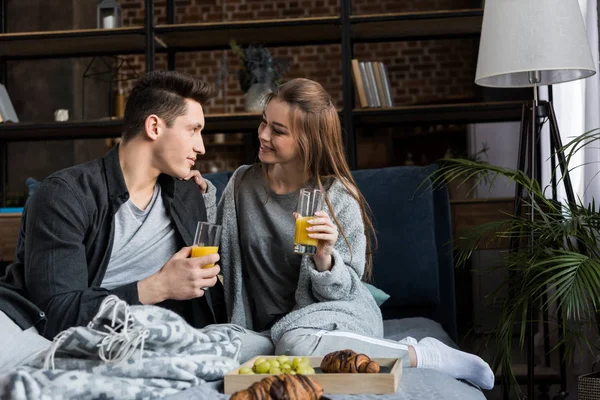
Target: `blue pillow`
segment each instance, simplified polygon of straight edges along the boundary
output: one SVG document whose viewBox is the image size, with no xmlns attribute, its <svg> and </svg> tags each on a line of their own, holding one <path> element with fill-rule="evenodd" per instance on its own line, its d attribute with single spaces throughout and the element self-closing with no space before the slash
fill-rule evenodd
<svg viewBox="0 0 600 400">
<path fill-rule="evenodd" d="M 217 205 L 220 200 L 222 193 L 226 186 L 230 177 L 232 176 L 233 172 L 220 172 L 216 173 L 210 173 L 202 174 L 203 177 L 211 182 L 216 188 L 216 195 Z"/>
<path fill-rule="evenodd" d="M 440 285 L 438 265 L 438 251 L 435 228 L 435 213 L 433 192 L 426 185 L 419 187 L 434 170 L 432 167 L 401 166 L 381 169 L 353 171 L 353 177 L 372 210 L 377 234 L 378 246 L 373 255 L 373 282 L 391 296 L 383 308 L 395 308 L 417 306 L 436 306 L 440 304 Z"/>
<path fill-rule="evenodd" d="M 390 298 L 390 295 L 386 293 L 380 289 L 368 283 L 364 282 L 363 283 L 368 289 L 379 307 L 387 300 Z"/>
</svg>

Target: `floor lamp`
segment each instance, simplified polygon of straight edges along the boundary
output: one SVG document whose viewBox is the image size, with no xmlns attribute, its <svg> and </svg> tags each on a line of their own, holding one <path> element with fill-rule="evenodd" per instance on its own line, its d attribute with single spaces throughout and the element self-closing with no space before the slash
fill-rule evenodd
<svg viewBox="0 0 600 400">
<path fill-rule="evenodd" d="M 533 87 L 533 101 L 523 107 L 520 133 L 518 167 L 532 178 L 540 179 L 541 154 L 537 147 L 543 118 L 548 118 L 550 129 L 551 154 L 557 154 L 568 201 L 575 201 L 564 154 L 557 152 L 562 146 L 556 118 L 551 102 L 538 101 L 538 87 L 581 79 L 591 76 L 596 72 L 588 41 L 584 23 L 577 0 L 487 0 L 485 4 L 475 83 L 481 86 L 509 88 Z M 534 369 L 533 316 L 531 307 L 529 313 L 527 367 L 528 399 L 534 399 Z M 523 198 L 523 188 L 517 185 L 515 192 L 515 215 L 520 215 Z M 566 371 L 561 358 L 561 391 L 566 397 Z"/>
</svg>

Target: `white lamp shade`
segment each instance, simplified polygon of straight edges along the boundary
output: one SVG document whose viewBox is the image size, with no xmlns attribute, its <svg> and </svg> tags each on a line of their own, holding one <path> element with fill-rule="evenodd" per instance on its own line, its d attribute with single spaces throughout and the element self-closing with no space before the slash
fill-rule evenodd
<svg viewBox="0 0 600 400">
<path fill-rule="evenodd" d="M 596 72 L 588 41 L 584 23 L 577 0 L 486 0 L 485 4 L 475 83 L 482 86 L 493 87 L 524 87 L 533 86 L 529 79 L 530 72 L 538 71 L 540 80 L 537 85 L 546 85 L 585 78 L 592 75 Z"/>
</svg>

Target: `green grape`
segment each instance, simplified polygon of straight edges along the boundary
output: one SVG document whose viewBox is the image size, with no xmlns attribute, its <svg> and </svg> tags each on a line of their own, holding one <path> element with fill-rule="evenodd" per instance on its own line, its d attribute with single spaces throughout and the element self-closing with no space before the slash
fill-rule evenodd
<svg viewBox="0 0 600 400">
<path fill-rule="evenodd" d="M 239 369 L 239 374 L 254 374 L 254 372 L 252 368 L 248 367 L 243 367 Z"/>
<path fill-rule="evenodd" d="M 270 360 L 271 366 L 271 367 L 275 367 L 280 368 L 280 362 L 276 360 Z"/>
<path fill-rule="evenodd" d="M 289 363 L 289 357 L 286 355 L 279 355 L 276 360 L 281 364 Z"/>
<path fill-rule="evenodd" d="M 258 358 L 254 361 L 254 366 L 258 366 L 257 365 L 262 363 L 263 362 L 268 360 L 264 357 L 260 357 Z"/>
<path fill-rule="evenodd" d="M 290 364 L 289 363 L 285 363 L 280 365 L 281 370 L 284 372 L 292 370 L 292 368 Z"/>
<path fill-rule="evenodd" d="M 269 374 L 271 374 L 278 375 L 282 373 L 282 370 L 278 367 L 271 366 L 270 371 L 269 369 Z"/>
<path fill-rule="evenodd" d="M 301 363 L 302 363 L 304 359 L 301 357 L 297 357 L 292 360 L 292 367 L 294 370 L 298 370 L 297 369 Z"/>
<path fill-rule="evenodd" d="M 271 365 L 269 361 L 263 361 L 263 362 L 255 366 L 255 369 L 256 373 L 263 374 L 264 374 L 268 373 L 271 367 Z"/>
<path fill-rule="evenodd" d="M 314 374 L 315 373 L 314 369 L 309 366 L 305 365 L 300 365 L 296 370 L 297 374 L 308 375 Z"/>
<path fill-rule="evenodd" d="M 290 371 L 286 372 L 287 374 L 292 375 L 296 375 L 297 373 L 297 372 L 293 370 L 288 370 Z"/>
</svg>

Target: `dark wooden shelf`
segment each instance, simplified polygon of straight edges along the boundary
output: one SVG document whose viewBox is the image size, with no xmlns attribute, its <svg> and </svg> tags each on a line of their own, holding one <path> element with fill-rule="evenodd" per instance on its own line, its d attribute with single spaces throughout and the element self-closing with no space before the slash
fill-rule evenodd
<svg viewBox="0 0 600 400">
<path fill-rule="evenodd" d="M 261 114 L 255 113 L 240 113 L 236 114 L 210 114 L 206 116 L 205 128 L 203 129 L 203 133 L 217 133 L 240 132 L 256 132 L 261 120 Z"/>
<path fill-rule="evenodd" d="M 101 120 L 56 122 L 38 123 L 10 123 L 0 124 L 0 141 L 25 141 L 79 139 L 110 138 L 121 137 L 122 120 L 118 119 Z M 260 122 L 260 114 L 248 113 L 238 114 L 213 114 L 206 117 L 206 126 L 202 133 L 206 134 L 236 132 L 251 132 L 256 130 Z"/>
<path fill-rule="evenodd" d="M 460 37 L 479 36 L 481 29 L 483 14 L 483 9 L 467 9 L 463 10 L 426 12 L 396 13 L 351 16 L 353 40 L 357 43 L 362 42 L 430 39 Z"/>
<path fill-rule="evenodd" d="M 520 121 L 522 102 L 496 102 L 494 103 L 471 103 L 383 108 L 355 109 L 353 113 L 357 125 L 382 124 L 417 124 L 430 123 L 434 124 L 515 121 Z M 24 141 L 103 138 L 119 137 L 121 133 L 122 121 L 118 119 L 37 123 L 10 123 L 0 124 L 0 141 Z M 239 113 L 237 114 L 211 114 L 206 117 L 206 126 L 202 133 L 206 134 L 244 132 L 254 133 L 260 123 L 260 113 Z"/>
<path fill-rule="evenodd" d="M 501 122 L 506 121 L 520 121 L 523 102 L 492 102 L 449 104 L 418 106 L 404 106 L 388 108 L 376 108 L 354 109 L 353 113 L 356 125 L 379 124 L 418 124 L 429 123 L 433 124 L 452 123 Z"/>
<path fill-rule="evenodd" d="M 255 44 L 259 43 L 268 47 L 279 46 L 341 43 L 341 31 L 340 18 L 336 17 L 321 17 L 230 22 L 160 25 L 156 26 L 156 34 L 169 50 L 182 51 L 226 49 L 230 48 L 229 42 L 233 39 L 240 45 Z"/>
<path fill-rule="evenodd" d="M 268 46 L 292 46 L 322 44 L 339 44 L 341 40 L 341 25 L 339 16 L 321 17 L 185 24 L 163 24 L 156 27 L 156 52 L 163 52 L 167 50 L 182 51 L 228 49 L 230 40 L 234 39 L 241 45 L 259 43 Z M 75 57 L 123 54 L 141 54 L 145 52 L 145 32 L 143 26 L 135 26 L 110 29 L 93 29 L 12 33 L 0 34 L 0 54 L 8 59 Z M 477 36 L 480 32 L 483 12 L 481 8 L 450 11 L 395 13 L 352 16 L 353 41 L 358 42 L 381 41 L 466 36 Z"/>
<path fill-rule="evenodd" d="M 8 59 L 47 58 L 62 57 L 89 56 L 145 53 L 145 38 L 144 27 L 135 27 L 104 29 L 71 30 L 59 31 L 29 32 L 0 34 L 0 54 Z M 157 49 L 163 46 L 157 40 Z"/>
<path fill-rule="evenodd" d="M 8 123 L 0 124 L 0 141 L 25 141 L 48 140 L 83 139 L 106 138 L 119 137 L 121 134 L 122 120 L 118 119 L 106 120 L 75 121 L 36 123 Z"/>
</svg>

